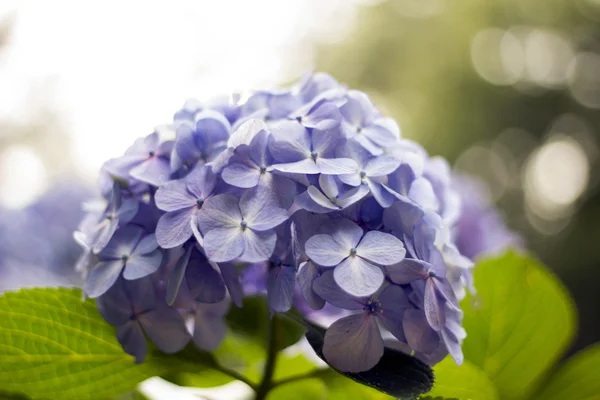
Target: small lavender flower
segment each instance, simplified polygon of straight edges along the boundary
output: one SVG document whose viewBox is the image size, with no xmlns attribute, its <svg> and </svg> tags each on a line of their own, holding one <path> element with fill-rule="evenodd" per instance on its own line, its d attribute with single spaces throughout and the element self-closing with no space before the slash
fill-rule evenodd
<svg viewBox="0 0 600 400">
<path fill-rule="evenodd" d="M 171 155 L 171 170 L 176 171 L 183 167 L 192 168 L 199 161 L 206 163 L 213 160 L 223 149 L 228 139 L 231 129 L 230 123 L 225 116 L 214 110 L 206 109 L 194 115 L 194 122 L 188 122 L 186 121 L 178 126 L 177 131 L 177 136 L 174 149 Z"/>
<path fill-rule="evenodd" d="M 373 156 L 356 142 L 350 140 L 345 147 L 341 147 L 338 151 L 338 155 L 353 159 L 358 165 L 358 171 L 353 174 L 343 174 L 339 176 L 340 181 L 352 186 L 366 186 L 377 201 L 382 207 L 389 207 L 395 199 L 393 195 L 388 191 L 384 189 L 384 184 L 387 183 L 387 176 L 397 170 L 401 163 L 400 160 L 392 156 Z"/>
<path fill-rule="evenodd" d="M 112 174 L 127 179 L 131 177 L 145 183 L 157 186 L 169 180 L 171 173 L 169 163 L 169 157 L 173 147 L 173 141 L 162 141 L 156 131 L 144 138 L 137 140 L 127 151 L 124 156 L 110 160 L 105 164 L 105 168 Z"/>
<path fill-rule="evenodd" d="M 98 297 L 107 291 L 118 279 L 122 270 L 124 279 L 135 280 L 154 273 L 160 267 L 162 259 L 162 252 L 159 248 L 154 234 L 146 234 L 143 229 L 132 225 L 129 225 L 118 230 L 105 248 L 98 254 L 99 262 L 90 272 L 85 283 L 85 292 L 92 298 Z"/>
<path fill-rule="evenodd" d="M 272 140 L 269 144 L 269 148 L 274 157 L 279 163 L 273 165 L 274 169 L 282 172 L 306 174 L 318 174 L 335 175 L 352 173 L 356 171 L 358 167 L 354 161 L 348 158 L 335 158 L 335 149 L 344 139 L 339 129 L 335 128 L 324 131 L 314 129 L 310 132 L 301 124 L 291 121 L 284 121 L 273 127 L 271 135 Z"/>
<path fill-rule="evenodd" d="M 364 233 L 362 228 L 347 219 L 338 219 L 331 228 L 331 232 L 327 234 L 318 234 L 311 237 L 306 243 L 306 253 L 311 260 L 322 266 L 329 267 L 335 267 L 333 276 L 340 287 L 351 295 L 358 296 L 366 296 L 372 294 L 383 284 L 384 276 L 381 266 L 391 265 L 400 262 L 404 257 L 406 251 L 401 241 L 392 235 L 377 231 L 371 231 Z"/>
<path fill-rule="evenodd" d="M 400 340 L 405 340 L 402 322 L 405 310 L 411 307 L 406 295 L 401 287 L 393 285 L 387 285 L 377 292 L 368 297 L 357 297 L 347 294 L 336 284 L 332 271 L 327 271 L 314 281 L 314 290 L 329 303 L 337 307 L 348 310 L 355 310 L 360 312 L 340 319 L 335 322 L 327 329 L 324 339 L 323 353 L 327 361 L 339 370 L 350 372 L 359 372 L 368 370 L 375 366 L 383 354 L 384 346 L 377 320 L 381 321 L 384 327 Z"/>
<path fill-rule="evenodd" d="M 185 347 L 190 339 L 190 334 L 186 329 L 184 321 L 176 309 L 168 307 L 165 303 L 155 296 L 154 286 L 149 277 L 130 281 L 120 279 L 104 294 L 97 299 L 97 308 L 105 320 L 116 328 L 117 339 L 127 353 L 134 356 L 137 363 L 141 363 L 145 358 L 147 351 L 147 345 L 146 336 L 161 350 L 166 353 L 176 353 Z"/>
<path fill-rule="evenodd" d="M 367 95 L 361 92 L 350 90 L 347 95 L 347 100 L 345 104 L 339 108 L 343 118 L 343 126 L 346 133 L 347 137 L 351 138 L 372 154 L 377 155 L 383 154 L 386 147 L 394 145 L 400 136 L 399 128 L 394 121 L 388 118 L 382 118 L 377 110 L 371 102 Z"/>
<path fill-rule="evenodd" d="M 156 235 L 159 245 L 164 248 L 172 248 L 180 245 L 187 241 L 194 233 L 198 217 L 206 200 L 212 195 L 218 180 L 211 169 L 203 165 L 199 165 L 184 178 L 168 182 L 157 190 L 155 197 L 157 208 L 167 212 L 159 219 L 156 231 Z"/>
<path fill-rule="evenodd" d="M 119 226 L 124 225 L 133 219 L 138 210 L 139 204 L 135 199 L 128 199 L 122 202 L 121 193 L 121 188 L 119 183 L 114 183 L 111 198 L 104 212 L 99 214 L 91 213 L 87 215 L 79 226 L 79 230 L 83 239 L 88 247 L 95 253 L 100 252 L 110 241 Z"/>
<path fill-rule="evenodd" d="M 221 174 L 223 180 L 227 183 L 236 187 L 243 188 L 252 188 L 260 185 L 268 188 L 278 196 L 283 206 L 287 208 L 292 204 L 296 190 L 294 182 L 286 177 L 273 173 L 273 165 L 275 161 L 268 148 L 269 134 L 266 130 L 261 129 L 257 132 L 251 133 L 252 137 L 249 141 L 248 145 L 236 143 L 235 154 L 229 159 L 228 164 L 223 170 Z"/>
<path fill-rule="evenodd" d="M 328 213 L 344 209 L 354 204 L 366 196 L 369 192 L 369 188 L 363 185 L 353 188 L 344 187 L 344 183 L 336 177 L 331 175 L 320 175 L 318 179 L 317 185 L 311 184 L 306 191 L 295 197 L 295 202 L 297 206 L 305 210 L 316 213 Z"/>
<path fill-rule="evenodd" d="M 259 187 L 246 191 L 240 200 L 231 195 L 219 195 L 212 197 L 205 202 L 202 213 L 198 216 L 198 223 L 201 231 L 204 236 L 203 245 L 208 258 L 215 262 L 225 262 L 237 259 L 248 262 L 258 262 L 268 259 L 273 252 L 277 238 L 274 228 L 289 218 L 289 213 L 278 206 L 273 194 L 267 189 Z"/>
</svg>

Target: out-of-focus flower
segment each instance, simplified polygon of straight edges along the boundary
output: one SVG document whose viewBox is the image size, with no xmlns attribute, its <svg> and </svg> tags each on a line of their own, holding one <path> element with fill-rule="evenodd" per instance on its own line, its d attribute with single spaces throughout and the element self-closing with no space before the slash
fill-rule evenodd
<svg viewBox="0 0 600 400">
<path fill-rule="evenodd" d="M 452 178 L 453 184 L 461 197 L 461 204 L 460 213 L 452 231 L 456 245 L 461 254 L 472 259 L 497 254 L 509 248 L 523 248 L 523 239 L 507 227 L 501 214 L 491 203 L 487 188 L 484 183 L 468 176 L 456 174 Z"/>
</svg>

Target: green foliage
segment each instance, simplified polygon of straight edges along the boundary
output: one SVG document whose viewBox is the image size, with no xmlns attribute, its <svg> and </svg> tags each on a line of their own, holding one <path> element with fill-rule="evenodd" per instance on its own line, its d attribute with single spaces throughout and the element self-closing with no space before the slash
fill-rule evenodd
<svg viewBox="0 0 600 400">
<path fill-rule="evenodd" d="M 434 388 L 427 395 L 434 397 L 449 398 L 477 400 L 498 400 L 498 395 L 496 389 L 485 373 L 466 360 L 461 366 L 457 366 L 451 358 L 448 357 L 434 367 L 434 373 L 436 378 Z"/>
<path fill-rule="evenodd" d="M 575 315 L 573 302 L 562 284 L 549 272 L 535 260 L 515 253 L 510 252 L 501 257 L 484 261 L 475 268 L 474 274 L 478 295 L 465 298 L 461 305 L 465 313 L 464 326 L 468 334 L 463 347 L 466 359 L 483 370 L 496 386 L 503 399 L 515 399 L 526 398 L 531 391 L 543 376 L 561 356 L 571 341 L 575 330 Z"/>
<path fill-rule="evenodd" d="M 0 400 L 125 399 L 141 398 L 134 390 L 140 381 L 158 375 L 180 385 L 203 387 L 219 386 L 236 379 L 248 382 L 253 389 L 259 387 L 263 377 L 267 351 L 277 351 L 276 362 L 267 399 L 390 400 L 390 396 L 329 369 L 321 369 L 302 354 L 291 355 L 281 350 L 298 341 L 305 329 L 292 320 L 276 315 L 272 330 L 268 329 L 270 316 L 264 297 L 247 298 L 244 309 L 233 308 L 227 318 L 230 329 L 222 345 L 212 354 L 197 351 L 192 344 L 176 355 L 164 355 L 151 346 L 147 360 L 138 366 L 122 349 L 114 335 L 114 328 L 104 322 L 92 301 L 82 301 L 80 291 L 73 289 L 29 289 L 3 295 L 0 299 L 0 309 L 5 317 L 0 327 Z M 462 304 L 465 314 L 464 323 L 469 335 L 464 344 L 466 362 L 458 368 L 449 357 L 434 368 L 436 386 L 420 400 L 561 400 L 600 400 L 600 345 L 593 346 L 575 356 L 549 374 L 551 368 L 567 346 L 573 334 L 575 322 L 571 299 L 558 281 L 534 260 L 512 252 L 496 259 L 481 262 L 474 271 L 479 295 L 467 297 Z M 384 377 L 397 373 L 400 359 L 396 356 L 375 376 L 368 377 L 367 382 L 396 382 L 398 389 L 406 386 L 403 382 L 412 375 L 401 376 L 399 381 Z M 321 330 L 315 329 L 309 341 L 319 355 Z M 266 341 L 270 331 L 272 342 Z M 416 395 L 404 396 L 413 400 Z"/>
<path fill-rule="evenodd" d="M 115 336 L 114 328 L 104 321 L 91 300 L 83 302 L 80 291 L 75 289 L 49 288 L 45 289 L 31 289 L 5 293 L 0 299 L 0 308 L 3 318 L 0 327 L 0 388 L 9 393 L 21 393 L 33 399 L 72 400 L 97 399 L 110 398 L 133 390 L 138 383 L 150 377 L 176 370 L 197 370 L 211 367 L 213 361 L 211 355 L 193 350 L 191 346 L 176 356 L 167 356 L 152 347 L 144 364 L 135 364 L 134 359 L 123 351 Z"/>
<path fill-rule="evenodd" d="M 596 344 L 580 352 L 568 360 L 550 375 L 538 394 L 533 397 L 537 400 L 560 400 L 564 399 L 575 400 L 600 400 L 600 344 Z"/>
<path fill-rule="evenodd" d="M 308 399 L 315 400 L 324 400 L 329 399 L 325 385 L 321 380 L 313 378 L 288 383 L 284 385 L 278 386 L 271 390 L 266 400 L 304 400 Z"/>
</svg>

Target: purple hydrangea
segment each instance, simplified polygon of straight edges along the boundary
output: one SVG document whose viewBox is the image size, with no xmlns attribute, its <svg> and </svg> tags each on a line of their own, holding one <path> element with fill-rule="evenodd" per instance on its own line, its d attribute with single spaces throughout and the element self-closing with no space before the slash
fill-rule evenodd
<svg viewBox="0 0 600 400">
<path fill-rule="evenodd" d="M 329 320 L 324 347 L 325 359 L 338 370 L 357 372 L 372 368 L 383 354 L 383 337 L 391 333 L 400 347 L 433 365 L 449 354 L 458 362 L 462 361 L 461 343 L 465 336 L 458 299 L 472 286 L 470 254 L 461 254 L 459 224 L 465 213 L 448 164 L 442 158 L 432 158 L 417 144 L 401 137 L 397 123 L 381 114 L 365 93 L 348 89 L 326 74 L 310 74 L 291 87 L 257 91 L 247 96 L 223 96 L 209 102 L 187 101 L 166 129 L 174 133 L 174 140 L 157 132 L 136 141 L 124 156 L 108 161 L 102 169 L 100 185 L 104 206 L 86 216 L 77 235 L 86 248 L 78 267 L 87 274 L 85 290 L 89 297 L 98 297 L 98 305 L 107 321 L 116 326 L 119 339 L 126 351 L 141 360 L 146 350 L 144 334 L 165 352 L 178 350 L 191 338 L 199 349 L 214 350 L 227 332 L 224 320 L 230 301 L 240 307 L 245 294 L 266 294 L 271 313 L 299 309 L 307 318 Z M 182 329 L 182 316 L 186 318 L 188 330 Z"/>
</svg>

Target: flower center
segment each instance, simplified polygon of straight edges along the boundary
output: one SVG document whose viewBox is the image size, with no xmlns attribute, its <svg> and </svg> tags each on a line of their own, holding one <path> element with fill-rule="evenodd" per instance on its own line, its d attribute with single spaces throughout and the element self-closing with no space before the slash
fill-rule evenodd
<svg viewBox="0 0 600 400">
<path fill-rule="evenodd" d="M 428 274 L 428 276 L 432 278 L 436 278 L 437 276 L 435 272 L 433 271 L 429 271 Z"/>
<path fill-rule="evenodd" d="M 360 171 L 360 175 L 359 173 L 361 179 L 364 179 L 366 176 L 366 172 L 364 171 Z"/>
<path fill-rule="evenodd" d="M 126 263 L 128 260 L 129 256 L 127 255 L 122 255 L 121 260 L 124 262 L 122 263 Z"/>
<path fill-rule="evenodd" d="M 242 221 L 241 220 L 240 225 L 243 231 L 244 230 L 247 228 L 247 223 L 246 221 Z"/>
<path fill-rule="evenodd" d="M 132 322 L 133 321 L 137 319 L 137 315 L 135 313 L 131 313 L 129 316 L 129 318 Z"/>
<path fill-rule="evenodd" d="M 202 207 L 204 203 L 204 200 L 202 199 L 198 199 L 196 203 L 199 208 L 203 208 Z"/>
<path fill-rule="evenodd" d="M 266 166 L 261 166 L 260 169 L 260 173 L 263 174 L 265 173 L 267 169 Z"/>
<path fill-rule="evenodd" d="M 356 248 L 352 247 L 350 250 L 350 254 L 351 256 L 355 256 L 357 253 L 357 252 Z"/>
<path fill-rule="evenodd" d="M 310 155 L 311 155 L 311 157 L 315 162 L 316 160 L 316 159 L 318 155 L 319 154 L 315 151 L 312 151 Z"/>
<path fill-rule="evenodd" d="M 151 151 L 148 153 L 149 157 L 154 157 L 155 156 L 155 152 L 153 151 Z"/>
<path fill-rule="evenodd" d="M 302 121 L 302 116 L 296 116 L 295 118 L 297 122 L 301 123 Z"/>
<path fill-rule="evenodd" d="M 383 313 L 382 303 L 378 300 L 370 300 L 364 305 L 363 310 L 366 312 L 370 314 L 379 314 Z"/>
</svg>

